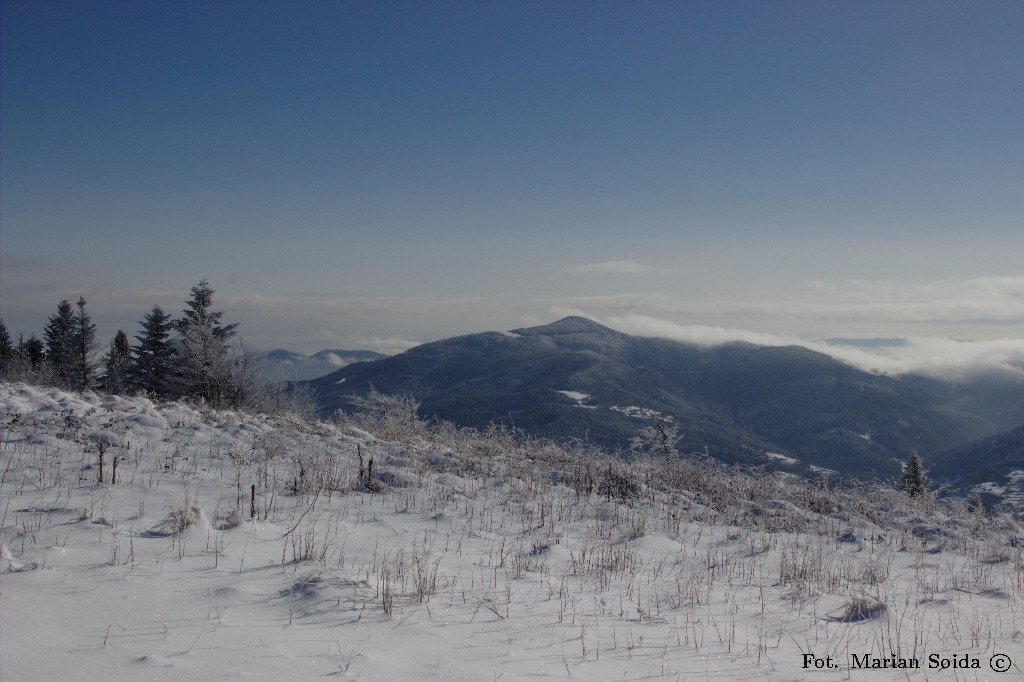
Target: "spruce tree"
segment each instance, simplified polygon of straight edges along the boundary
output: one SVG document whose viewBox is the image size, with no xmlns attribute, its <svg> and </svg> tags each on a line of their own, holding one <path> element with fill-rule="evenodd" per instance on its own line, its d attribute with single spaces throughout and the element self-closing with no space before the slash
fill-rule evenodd
<svg viewBox="0 0 1024 682">
<path fill-rule="evenodd" d="M 111 343 L 106 362 L 106 375 L 104 381 L 104 389 L 111 394 L 124 394 L 128 388 L 127 371 L 131 361 L 131 349 L 127 335 L 122 329 L 118 331 Z"/>
<path fill-rule="evenodd" d="M 15 348 L 5 323 L 0 317 L 0 375 L 6 375 L 12 362 L 15 358 Z"/>
<path fill-rule="evenodd" d="M 55 381 L 62 387 L 68 387 L 72 385 L 75 372 L 75 345 L 76 323 L 74 310 L 68 300 L 64 299 L 58 305 L 57 312 L 49 318 L 44 329 L 44 336 L 46 347 L 45 355 L 52 369 Z M 37 365 L 33 361 L 33 369 Z"/>
<path fill-rule="evenodd" d="M 134 338 L 140 343 L 132 348 L 134 357 L 127 371 L 128 385 L 131 389 L 143 390 L 152 397 L 167 397 L 170 393 L 170 383 L 174 361 L 174 355 L 170 339 L 170 334 L 174 326 L 171 316 L 163 311 L 157 304 L 144 317 L 140 324 L 142 332 Z"/>
<path fill-rule="evenodd" d="M 909 461 L 904 464 L 899 487 L 911 497 L 917 497 L 927 493 L 929 482 L 920 456 L 915 449 L 911 455 Z"/>
<path fill-rule="evenodd" d="M 236 332 L 237 324 L 221 325 L 222 312 L 212 310 L 212 297 L 214 293 L 207 280 L 203 279 L 191 289 L 191 297 L 187 302 L 182 318 L 175 323 L 178 334 L 174 344 L 176 355 L 174 378 L 176 395 L 198 397 L 215 407 L 237 404 L 238 382 L 237 356 L 228 345 L 228 341 Z"/>
<path fill-rule="evenodd" d="M 213 293 L 215 293 L 205 278 L 190 289 L 191 297 L 186 303 L 187 308 L 182 312 L 183 316 L 176 324 L 179 331 L 188 327 L 204 327 L 210 329 L 213 337 L 220 341 L 225 342 L 236 334 L 237 324 L 221 325 L 220 321 L 223 316 L 224 312 L 211 310 Z"/>
<path fill-rule="evenodd" d="M 42 340 L 33 333 L 28 341 L 20 345 L 19 351 L 27 361 L 32 371 L 36 372 L 41 370 L 47 357 L 46 348 Z"/>
<path fill-rule="evenodd" d="M 79 390 L 91 389 L 96 369 L 96 354 L 97 346 L 95 338 L 96 327 L 86 310 L 86 300 L 81 296 L 77 302 L 77 312 L 74 316 L 73 353 L 73 359 L 71 379 L 71 386 Z"/>
</svg>

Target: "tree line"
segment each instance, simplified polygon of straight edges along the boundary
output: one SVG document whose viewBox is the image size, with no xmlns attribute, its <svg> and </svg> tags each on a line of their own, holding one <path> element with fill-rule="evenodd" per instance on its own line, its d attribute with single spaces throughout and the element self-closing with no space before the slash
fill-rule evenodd
<svg viewBox="0 0 1024 682">
<path fill-rule="evenodd" d="M 124 330 L 118 330 L 105 353 L 100 354 L 96 338 L 96 325 L 92 323 L 84 297 L 74 305 L 63 299 L 47 321 L 41 338 L 32 333 L 27 340 L 21 335 L 14 343 L 4 323 L 0 319 L 0 377 L 9 380 L 27 381 L 73 390 L 100 390 L 113 394 L 145 394 L 153 399 L 168 400 L 184 398 L 199 400 L 215 408 L 247 407 L 275 411 L 296 400 L 294 394 L 290 400 L 284 386 L 269 387 L 260 380 L 260 360 L 237 337 L 237 323 L 225 324 L 222 320 L 224 313 L 213 309 L 214 290 L 205 278 L 192 287 L 181 316 L 175 318 L 157 305 L 144 315 L 133 345 Z"/>
</svg>

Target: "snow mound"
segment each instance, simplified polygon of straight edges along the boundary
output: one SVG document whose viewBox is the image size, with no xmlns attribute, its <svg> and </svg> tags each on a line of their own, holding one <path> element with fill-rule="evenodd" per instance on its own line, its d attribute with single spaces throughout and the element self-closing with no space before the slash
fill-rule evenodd
<svg viewBox="0 0 1024 682">
<path fill-rule="evenodd" d="M 5 572 L 18 572 L 34 570 L 40 567 L 35 562 L 25 563 L 21 563 L 16 561 L 6 544 L 0 543 L 0 573 Z"/>
</svg>

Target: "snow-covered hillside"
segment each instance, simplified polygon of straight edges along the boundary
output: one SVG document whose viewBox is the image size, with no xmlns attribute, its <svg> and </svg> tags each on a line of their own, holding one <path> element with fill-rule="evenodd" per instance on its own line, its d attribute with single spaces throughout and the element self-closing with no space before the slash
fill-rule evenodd
<svg viewBox="0 0 1024 682">
<path fill-rule="evenodd" d="M 0 677 L 4 680 L 302 680 L 323 677 L 356 680 L 668 679 L 673 680 L 1010 680 L 1024 677 L 1024 534 L 1017 520 L 931 504 L 911 505 L 899 494 L 878 486 L 853 494 L 807 485 L 783 474 L 756 476 L 725 470 L 709 462 L 622 462 L 586 450 L 518 440 L 498 429 L 485 437 L 425 426 L 382 440 L 353 426 L 196 409 L 179 403 L 155 404 L 145 399 L 75 394 L 18 384 L 0 384 Z M 917 670 L 864 669 L 863 664 L 916 664 Z"/>
</svg>

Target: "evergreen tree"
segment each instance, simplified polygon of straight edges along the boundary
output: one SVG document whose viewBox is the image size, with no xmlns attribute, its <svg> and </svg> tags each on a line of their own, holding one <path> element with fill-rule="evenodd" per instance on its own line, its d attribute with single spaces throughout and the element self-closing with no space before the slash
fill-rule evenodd
<svg viewBox="0 0 1024 682">
<path fill-rule="evenodd" d="M 174 360 L 174 355 L 170 339 L 170 334 L 174 326 L 171 316 L 163 311 L 161 307 L 156 304 L 140 323 L 141 333 L 134 338 L 140 343 L 132 348 L 134 358 L 127 371 L 128 387 L 135 389 L 140 389 L 153 397 L 164 397 L 170 394 L 170 382 L 172 375 Z"/>
<path fill-rule="evenodd" d="M 84 390 L 91 388 L 96 370 L 96 354 L 97 346 L 95 338 L 96 325 L 92 323 L 91 319 L 86 310 L 86 300 L 81 296 L 76 304 L 78 310 L 74 317 L 73 350 L 73 361 L 71 379 L 71 386 L 79 390 Z"/>
<path fill-rule="evenodd" d="M 111 343 L 106 362 L 106 374 L 104 382 L 104 389 L 111 394 L 122 394 L 126 392 L 128 384 L 127 377 L 127 371 L 131 361 L 131 349 L 127 335 L 122 329 L 118 331 Z"/>
<path fill-rule="evenodd" d="M 39 371 L 43 369 L 43 364 L 47 357 L 46 348 L 42 340 L 33 333 L 28 341 L 20 345 L 19 351 L 27 361 L 32 371 Z"/>
<path fill-rule="evenodd" d="M 241 399 L 237 396 L 238 356 L 229 346 L 228 341 L 236 332 L 237 324 L 222 325 L 220 321 L 224 312 L 211 310 L 213 292 L 205 278 L 191 289 L 192 298 L 187 301 L 183 316 L 175 324 L 178 335 L 174 343 L 176 358 L 174 376 L 174 392 L 178 395 L 200 398 L 217 408 L 237 404 Z"/>
<path fill-rule="evenodd" d="M 51 366 L 55 380 L 60 386 L 67 387 L 72 385 L 75 372 L 75 345 L 76 323 L 74 310 L 68 300 L 64 299 L 59 304 L 56 313 L 49 318 L 44 330 L 44 336 L 46 347 L 45 356 Z M 33 361 L 33 369 L 37 365 Z"/>
<path fill-rule="evenodd" d="M 15 348 L 7 328 L 1 317 L 0 319 L 0 374 L 6 374 L 10 365 L 15 358 Z"/>
<path fill-rule="evenodd" d="M 922 460 L 918 453 L 914 450 L 908 462 L 903 465 L 903 469 L 900 481 L 900 488 L 904 491 L 911 497 L 917 497 L 926 494 L 928 490 L 929 481 L 924 468 Z"/>
<path fill-rule="evenodd" d="M 34 371 L 29 355 L 28 344 L 24 339 L 23 335 L 19 334 L 18 342 L 16 346 L 12 344 L 10 353 L 0 369 L 0 376 L 7 380 L 14 381 L 32 381 Z M 42 344 L 37 337 L 32 345 L 37 347 L 37 364 L 42 365 L 44 352 L 42 348 Z"/>
<path fill-rule="evenodd" d="M 175 323 L 179 331 L 189 327 L 199 327 L 211 329 L 212 337 L 220 341 L 225 342 L 236 334 L 237 324 L 221 325 L 220 321 L 224 313 L 220 311 L 211 311 L 212 298 L 215 291 L 209 285 L 208 280 L 204 278 L 196 285 L 190 289 L 191 299 L 186 302 L 187 307 L 183 312 L 183 317 Z"/>
</svg>

